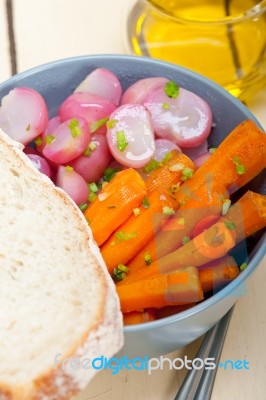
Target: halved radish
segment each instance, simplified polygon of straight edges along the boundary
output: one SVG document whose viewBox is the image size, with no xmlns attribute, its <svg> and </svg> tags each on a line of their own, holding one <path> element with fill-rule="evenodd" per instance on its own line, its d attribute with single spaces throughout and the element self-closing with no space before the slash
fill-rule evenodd
<svg viewBox="0 0 266 400">
<path fill-rule="evenodd" d="M 186 148 L 182 149 L 182 152 L 188 156 L 191 160 L 194 160 L 207 152 L 208 152 L 208 143 L 206 139 L 204 142 L 203 142 L 198 146 L 191 148 Z"/>
<path fill-rule="evenodd" d="M 151 159 L 155 151 L 155 145 L 154 134 L 149 112 L 141 105 L 137 104 L 126 104 L 116 109 L 111 115 L 108 123 L 107 136 L 108 145 L 113 156 L 117 161 L 123 165 L 134 168 L 142 168 Z"/>
<path fill-rule="evenodd" d="M 57 115 L 49 120 L 48 121 L 45 131 L 37 138 L 36 137 L 35 143 L 38 150 L 38 151 L 42 152 L 43 149 L 45 145 L 45 140 L 46 136 L 52 135 L 54 131 L 61 123 L 60 119 Z"/>
<path fill-rule="evenodd" d="M 62 122 L 73 118 L 83 118 L 87 120 L 91 133 L 106 133 L 106 121 L 110 114 L 115 110 L 116 106 L 108 100 L 95 94 L 83 92 L 85 93 L 78 92 L 71 95 L 63 102 L 59 110 L 59 116 Z"/>
<path fill-rule="evenodd" d="M 210 156 L 211 156 L 210 152 L 207 152 L 203 154 L 194 160 L 194 164 L 196 168 L 198 168 L 205 163 Z"/>
<path fill-rule="evenodd" d="M 63 189 L 78 205 L 84 203 L 88 200 L 89 192 L 88 186 L 83 177 L 78 174 L 73 168 L 68 166 L 64 167 L 65 166 L 59 166 L 56 177 L 56 185 Z"/>
<path fill-rule="evenodd" d="M 37 169 L 42 173 L 50 177 L 52 176 L 52 171 L 50 166 L 46 160 L 42 157 L 40 155 L 34 154 L 27 154 L 28 158 L 30 159 L 32 163 L 35 167 Z"/>
<path fill-rule="evenodd" d="M 105 68 L 97 68 L 88 75 L 78 86 L 75 90 L 75 92 L 88 92 L 93 93 L 102 97 L 117 105 L 119 104 L 122 93 L 122 88 L 119 80 L 115 74 L 111 71 Z"/>
<path fill-rule="evenodd" d="M 90 135 L 87 122 L 82 118 L 73 118 L 62 123 L 56 128 L 52 134 L 45 137 L 45 145 L 42 151 L 43 155 L 50 160 L 58 164 L 63 164 L 68 162 L 74 159 L 83 153 L 87 147 L 90 141 Z"/>
<path fill-rule="evenodd" d="M 166 139 L 156 139 L 155 142 L 155 150 L 154 157 L 153 157 L 156 161 L 160 161 L 164 159 L 165 155 L 173 150 L 178 151 L 176 152 L 181 152 L 180 148 L 174 143 Z"/>
<path fill-rule="evenodd" d="M 126 90 L 122 96 L 121 103 L 121 105 L 131 103 L 139 103 L 141 104 L 150 93 L 159 88 L 163 88 L 165 85 L 169 80 L 165 78 L 161 77 L 149 77 L 151 78 L 146 78 L 139 80 L 132 85 Z"/>
<path fill-rule="evenodd" d="M 47 125 L 48 119 L 48 112 L 46 104 L 42 96 L 33 89 L 21 87 L 22 88 L 16 88 L 10 91 L 2 100 L 2 105 L 0 109 L 0 127 L 13 139 L 25 145 L 29 143 L 44 131 Z"/>
<path fill-rule="evenodd" d="M 196 147 L 206 140 L 210 132 L 212 123 L 212 114 L 209 105 L 201 98 L 195 94 L 187 90 L 180 88 L 176 98 L 168 97 L 163 88 L 159 88 L 154 90 L 147 96 L 143 105 L 150 111 L 153 125 L 156 136 L 162 138 L 167 139 L 172 141 L 182 148 Z"/>
<path fill-rule="evenodd" d="M 101 177 L 105 169 L 108 165 L 112 157 L 108 145 L 107 140 L 105 135 L 95 134 L 91 137 L 91 141 L 86 151 L 84 152 L 85 154 L 81 155 L 69 164 L 88 182 L 97 182 Z"/>
</svg>

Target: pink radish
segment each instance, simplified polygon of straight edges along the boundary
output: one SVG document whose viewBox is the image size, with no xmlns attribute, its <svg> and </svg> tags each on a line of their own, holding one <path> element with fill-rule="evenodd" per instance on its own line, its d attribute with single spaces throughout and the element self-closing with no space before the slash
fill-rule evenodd
<svg viewBox="0 0 266 400">
<path fill-rule="evenodd" d="M 210 152 L 207 152 L 203 154 L 194 160 L 194 164 L 196 168 L 198 168 L 207 161 L 207 159 L 211 156 Z"/>
<path fill-rule="evenodd" d="M 47 126 L 45 130 L 35 141 L 38 151 L 42 152 L 43 149 L 45 145 L 45 140 L 46 136 L 51 135 L 52 135 L 54 131 L 61 123 L 61 122 L 58 116 L 56 116 L 48 120 Z"/>
<path fill-rule="evenodd" d="M 63 189 L 78 205 L 84 203 L 88 200 L 89 192 L 88 186 L 82 176 L 75 172 L 73 168 L 69 166 L 65 167 L 63 166 L 59 166 L 56 177 L 56 185 Z"/>
<path fill-rule="evenodd" d="M 42 173 L 50 177 L 52 176 L 52 171 L 50 166 L 46 160 L 42 157 L 40 155 L 34 154 L 27 154 L 28 158 L 30 159 L 32 163 L 35 167 L 37 169 Z"/>
<path fill-rule="evenodd" d="M 165 155 L 173 150 L 178 151 L 176 152 L 181 152 L 180 148 L 177 145 L 170 141 L 166 139 L 156 139 L 155 142 L 155 150 L 154 157 L 153 157 L 156 161 L 160 161 L 164 159 Z"/>
<path fill-rule="evenodd" d="M 90 141 L 90 135 L 87 122 L 82 118 L 73 118 L 60 124 L 51 135 L 47 135 L 45 138 L 45 145 L 42 152 L 45 157 L 54 162 L 58 164 L 63 164 L 69 162 L 83 153 L 87 147 Z"/>
<path fill-rule="evenodd" d="M 139 103 L 141 104 L 147 96 L 155 90 L 159 88 L 163 88 L 164 86 L 169 80 L 165 78 L 161 77 L 151 77 L 149 78 L 145 78 L 140 80 L 136 82 L 127 89 L 122 96 L 121 103 L 121 105 L 129 103 Z"/>
<path fill-rule="evenodd" d="M 114 158 L 123 165 L 134 168 L 141 168 L 151 159 L 155 151 L 154 135 L 149 112 L 141 105 L 137 104 L 129 104 L 118 107 L 111 115 L 108 124 L 107 135 L 107 139 L 110 150 Z"/>
<path fill-rule="evenodd" d="M 186 148 L 182 149 L 182 152 L 188 156 L 191 160 L 194 160 L 204 154 L 208 151 L 208 143 L 206 139 L 205 141 L 198 146 L 196 147 L 190 148 Z"/>
<path fill-rule="evenodd" d="M 211 110 L 207 103 L 201 98 L 195 94 L 187 90 L 181 88 L 176 98 L 168 97 L 163 88 L 159 88 L 150 93 L 143 104 L 151 113 L 154 130 L 157 137 L 167 139 L 172 141 L 182 148 L 196 147 L 206 140 L 211 130 L 212 118 Z"/>
<path fill-rule="evenodd" d="M 108 100 L 115 105 L 119 104 L 122 93 L 122 88 L 119 80 L 115 74 L 111 71 L 107 69 L 103 68 L 97 68 L 88 75 L 80 84 L 75 90 L 75 92 L 88 92 L 93 93 L 102 97 Z"/>
<path fill-rule="evenodd" d="M 69 164 L 88 182 L 95 182 L 99 181 L 102 176 L 112 157 L 108 146 L 106 136 L 98 134 L 95 134 L 91 137 L 91 141 L 86 151 L 84 152 L 85 154 L 81 155 Z"/>
<path fill-rule="evenodd" d="M 2 100 L 2 105 L 0 109 L 0 127 L 13 139 L 25 145 L 31 142 L 36 137 L 42 133 L 45 129 L 48 121 L 48 112 L 46 104 L 42 96 L 34 90 L 29 88 L 15 88 L 8 93 Z"/>
<path fill-rule="evenodd" d="M 95 94 L 91 93 L 82 93 L 78 92 L 71 95 L 63 102 L 59 110 L 59 116 L 61 121 L 65 121 L 71 118 L 83 118 L 87 120 L 91 133 L 106 133 L 106 122 L 110 114 L 115 110 L 116 106 L 108 100 L 101 97 Z"/>
</svg>

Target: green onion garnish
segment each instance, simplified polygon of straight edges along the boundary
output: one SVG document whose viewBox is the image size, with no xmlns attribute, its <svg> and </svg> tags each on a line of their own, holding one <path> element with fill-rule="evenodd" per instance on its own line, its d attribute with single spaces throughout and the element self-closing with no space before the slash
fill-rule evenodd
<svg viewBox="0 0 266 400">
<path fill-rule="evenodd" d="M 192 169 L 189 167 L 185 167 L 184 169 L 183 167 L 182 173 L 181 180 L 184 182 L 192 177 L 194 172 L 193 169 Z"/>
<path fill-rule="evenodd" d="M 108 119 L 109 118 L 105 117 L 97 121 L 95 121 L 91 123 L 89 129 L 90 127 L 90 132 L 93 133 L 106 123 Z"/>
<path fill-rule="evenodd" d="M 225 225 L 227 229 L 231 230 L 235 230 L 236 228 L 235 224 L 231 221 L 225 221 L 224 224 Z"/>
<path fill-rule="evenodd" d="M 76 119 L 74 118 L 73 117 L 68 125 L 68 129 L 69 128 L 71 132 L 71 136 L 74 138 L 75 138 L 81 134 L 81 128 L 79 126 L 79 121 Z"/>
<path fill-rule="evenodd" d="M 69 172 L 72 172 L 74 170 L 73 167 L 72 167 L 68 165 L 68 166 L 65 167 L 65 170 Z"/>
<path fill-rule="evenodd" d="M 84 212 L 88 207 L 88 203 L 82 203 L 82 205 L 81 203 L 79 207 L 82 212 Z"/>
<path fill-rule="evenodd" d="M 106 182 L 110 182 L 116 174 L 121 169 L 117 168 L 112 168 L 108 167 L 110 168 L 106 168 L 104 172 L 103 179 Z"/>
<path fill-rule="evenodd" d="M 138 208 L 134 208 L 133 210 L 133 214 L 136 216 L 140 215 L 140 209 Z"/>
<path fill-rule="evenodd" d="M 116 132 L 117 140 L 117 147 L 120 152 L 123 152 L 126 148 L 128 144 L 126 141 L 126 139 L 125 134 L 123 130 L 119 131 Z"/>
<path fill-rule="evenodd" d="M 179 92 L 179 87 L 174 81 L 170 81 L 165 84 L 164 89 L 166 95 L 171 98 L 176 98 L 178 96 Z"/>
<path fill-rule="evenodd" d="M 51 144 L 56 140 L 55 136 L 51 135 L 47 135 L 45 138 L 46 145 L 47 144 Z"/>
<path fill-rule="evenodd" d="M 142 203 L 141 203 L 144 208 L 149 208 L 150 206 L 149 200 L 148 199 L 146 195 L 142 201 Z"/>
<path fill-rule="evenodd" d="M 36 145 L 37 146 L 41 146 L 43 142 L 41 137 L 39 135 L 34 141 L 34 142 Z"/>
<path fill-rule="evenodd" d="M 165 206 L 161 209 L 163 210 L 163 214 L 166 215 L 171 215 L 175 214 L 175 212 L 173 208 L 166 206 Z"/>
<path fill-rule="evenodd" d="M 144 259 L 145 263 L 147 266 L 151 265 L 152 261 L 151 256 L 149 252 L 146 252 L 144 255 Z"/>
<path fill-rule="evenodd" d="M 97 185 L 95 185 L 97 184 L 93 182 L 89 184 L 89 188 L 90 192 L 96 193 L 99 189 Z"/>
<path fill-rule="evenodd" d="M 109 120 L 108 120 L 106 124 L 107 128 L 110 129 L 114 128 L 116 124 L 118 121 L 119 120 L 113 119 Z"/>
<path fill-rule="evenodd" d="M 182 244 L 184 245 L 190 241 L 190 238 L 188 236 L 184 236 L 182 239 Z"/>
</svg>

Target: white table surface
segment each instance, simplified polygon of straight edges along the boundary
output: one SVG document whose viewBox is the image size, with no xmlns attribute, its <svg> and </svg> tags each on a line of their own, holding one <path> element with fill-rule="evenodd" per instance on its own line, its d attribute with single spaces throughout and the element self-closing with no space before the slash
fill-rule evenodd
<svg viewBox="0 0 266 400">
<path fill-rule="evenodd" d="M 37 65 L 58 59 L 76 55 L 108 53 L 125 53 L 124 39 L 126 14 L 133 0 L 13 0 L 14 14 L 14 23 L 18 65 L 18 70 L 22 71 Z M 212 396 L 212 400 L 248 400 L 252 398 L 256 400 L 264 400 L 266 396 L 266 289 L 266 257 L 248 282 L 247 293 L 238 302 L 235 308 L 222 354 L 221 360 L 232 359 L 246 359 L 250 364 L 250 370 L 218 370 Z M 114 376 L 107 372 L 99 373 L 84 392 L 77 399 L 82 400 L 96 399 L 101 400 L 164 400 L 173 399 L 179 386 L 184 378 L 186 371 L 171 371 L 167 369 L 161 371 L 155 371 L 150 377 L 146 372 L 134 371 L 121 372 Z M 6 18 L 5 0 L 0 0 L 0 81 L 7 79 L 11 75 Z M 266 129 L 266 87 L 256 97 L 248 106 Z M 200 340 L 170 355 L 172 358 L 187 356 L 194 358 L 200 342 Z"/>
</svg>

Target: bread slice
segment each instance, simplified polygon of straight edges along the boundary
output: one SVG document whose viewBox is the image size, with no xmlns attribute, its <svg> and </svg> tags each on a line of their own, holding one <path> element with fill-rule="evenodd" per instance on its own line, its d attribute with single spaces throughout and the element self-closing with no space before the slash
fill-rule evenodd
<svg viewBox="0 0 266 400">
<path fill-rule="evenodd" d="M 85 387 L 96 371 L 92 368 L 77 368 L 69 363 L 63 369 L 61 364 L 55 364 L 55 356 L 59 360 L 76 357 L 90 359 L 102 356 L 109 358 L 123 346 L 122 317 L 114 285 L 107 271 L 99 250 L 92 237 L 90 229 L 80 210 L 64 192 L 54 186 L 50 179 L 38 172 L 21 150 L 19 144 L 13 141 L 0 130 L 0 336 L 0 400 L 63 400 L 68 399 Z"/>
</svg>

